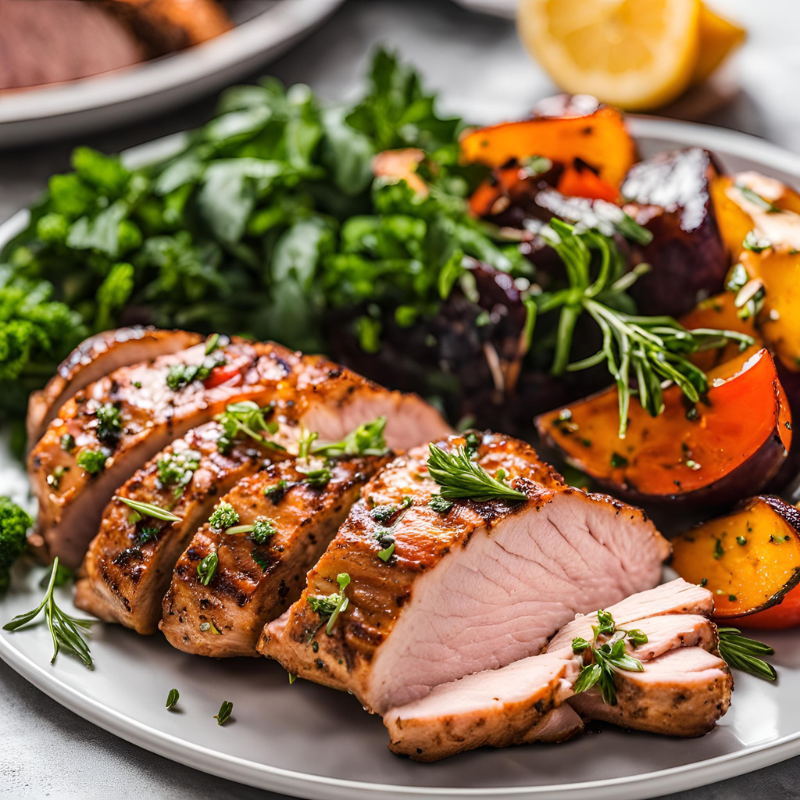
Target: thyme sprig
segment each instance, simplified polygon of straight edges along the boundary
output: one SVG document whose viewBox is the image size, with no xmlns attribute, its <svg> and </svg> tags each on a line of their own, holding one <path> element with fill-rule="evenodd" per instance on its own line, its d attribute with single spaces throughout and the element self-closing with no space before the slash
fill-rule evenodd
<svg viewBox="0 0 800 800">
<path fill-rule="evenodd" d="M 720 655 L 731 668 L 746 672 L 762 679 L 772 681 L 777 680 L 777 673 L 774 667 L 758 656 L 774 654 L 774 649 L 767 644 L 742 636 L 738 629 L 731 627 L 723 627 L 718 629 Z"/>
<path fill-rule="evenodd" d="M 642 407 L 655 417 L 663 411 L 663 388 L 674 383 L 693 404 L 709 389 L 705 373 L 691 363 L 688 356 L 699 351 L 723 347 L 730 342 L 737 342 L 742 350 L 754 343 L 751 337 L 734 331 L 706 329 L 687 330 L 671 317 L 645 317 L 626 313 L 618 309 L 621 299 L 629 301 L 625 292 L 644 270 L 642 265 L 632 272 L 625 273 L 625 264 L 613 240 L 593 229 L 577 233 L 575 227 L 554 217 L 542 232 L 543 237 L 557 252 L 565 266 L 570 287 L 551 293 L 544 293 L 536 298 L 538 315 L 558 309 L 560 313 L 552 371 L 556 375 L 582 370 L 605 363 L 617 386 L 619 395 L 619 438 L 625 438 L 631 395 L 637 396 Z M 598 353 L 577 362 L 569 362 L 577 321 L 585 312 L 594 320 L 602 332 L 603 344 Z M 599 261 L 599 266 L 592 270 L 594 261 Z"/>
<path fill-rule="evenodd" d="M 479 502 L 496 500 L 519 501 L 527 499 L 525 493 L 514 489 L 503 481 L 504 475 L 498 478 L 492 476 L 472 458 L 466 448 L 459 446 L 449 453 L 432 443 L 429 445 L 430 455 L 427 464 L 430 477 L 441 487 L 439 495 L 447 500 L 470 499 Z"/>
<path fill-rule="evenodd" d="M 573 652 L 581 655 L 583 665 L 579 676 L 573 688 L 574 693 L 579 694 L 598 684 L 604 701 L 609 705 L 616 705 L 617 701 L 614 673 L 626 671 L 642 672 L 644 668 L 642 662 L 628 654 L 625 645 L 626 636 L 636 646 L 647 643 L 648 639 L 642 630 L 636 629 L 630 631 L 618 630 L 610 612 L 601 609 L 598 613 L 598 625 L 592 626 L 593 638 L 591 642 L 579 637 L 573 639 L 572 646 Z M 593 657 L 593 661 L 587 664 L 584 655 L 588 650 Z M 607 641 L 598 646 L 598 641 L 601 636 L 608 637 Z"/>
<path fill-rule="evenodd" d="M 50 664 L 54 663 L 59 652 L 62 648 L 78 657 L 82 663 L 91 668 L 93 663 L 89 647 L 84 637 L 95 621 L 73 617 L 62 610 L 56 602 L 53 594 L 59 572 L 59 560 L 57 556 L 53 562 L 45 594 L 40 604 L 33 610 L 17 616 L 3 626 L 3 630 L 16 631 L 31 625 L 42 610 L 53 641 L 53 653 Z"/>
</svg>

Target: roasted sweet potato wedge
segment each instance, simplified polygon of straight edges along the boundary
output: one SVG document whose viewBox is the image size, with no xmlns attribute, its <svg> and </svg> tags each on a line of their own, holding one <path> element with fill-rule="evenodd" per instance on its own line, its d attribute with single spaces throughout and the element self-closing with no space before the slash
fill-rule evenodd
<svg viewBox="0 0 800 800">
<path fill-rule="evenodd" d="M 705 328 L 738 332 L 751 336 L 760 348 L 764 344 L 756 327 L 754 316 L 741 318 L 735 305 L 736 296 L 731 292 L 727 291 L 702 301 L 691 311 L 680 319 L 680 323 L 687 329 Z M 697 352 L 691 356 L 691 361 L 706 373 L 724 363 L 736 358 L 741 354 L 737 343 L 731 342 L 726 347 Z"/>
<path fill-rule="evenodd" d="M 691 310 L 699 300 L 721 291 L 730 262 L 718 225 L 714 206 L 711 200 L 710 187 L 719 173 L 711 153 L 701 148 L 693 147 L 662 153 L 633 165 L 624 180 L 621 191 L 626 201 L 624 210 L 652 234 L 652 241 L 646 245 L 634 245 L 631 255 L 632 264 L 647 263 L 651 269 L 632 286 L 631 291 L 640 313 L 650 315 L 667 314 L 676 317 Z"/>
<path fill-rule="evenodd" d="M 778 472 L 791 442 L 791 414 L 772 359 L 767 350 L 753 348 L 708 373 L 710 387 L 705 401 L 689 408 L 677 386 L 664 391 L 664 412 L 653 418 L 636 402 L 631 402 L 627 437 L 618 439 L 618 399 L 616 387 L 539 417 L 535 421 L 541 437 L 562 450 L 570 462 L 615 493 L 640 503 L 662 503 L 666 501 L 710 505 L 728 503 L 760 489 Z"/>
<path fill-rule="evenodd" d="M 757 496 L 745 501 L 730 514 L 703 523 L 673 539 L 672 566 L 684 580 L 705 586 L 715 594 L 715 619 L 728 621 L 736 618 L 736 622 L 757 628 L 768 608 L 772 612 L 765 621 L 773 627 L 787 627 L 800 623 L 800 602 L 787 602 L 793 590 L 800 582 L 800 511 L 775 496 Z"/>
<path fill-rule="evenodd" d="M 477 130 L 467 134 L 461 141 L 462 158 L 467 162 L 479 162 L 494 168 L 502 167 L 512 160 L 521 161 L 534 156 L 540 156 L 566 166 L 573 166 L 576 161 L 593 169 L 601 179 L 615 188 L 619 186 L 635 159 L 635 145 L 626 128 L 620 111 L 606 106 L 597 106 L 589 113 L 583 115 L 577 107 L 562 104 L 557 110 L 561 116 L 541 115 L 529 120 L 505 123 Z"/>
<path fill-rule="evenodd" d="M 733 261 L 737 260 L 744 251 L 744 240 L 752 230 L 759 239 L 765 239 L 779 249 L 800 249 L 800 194 L 778 181 L 753 172 L 745 172 L 732 176 L 719 176 L 712 181 L 711 194 L 722 237 Z"/>
</svg>

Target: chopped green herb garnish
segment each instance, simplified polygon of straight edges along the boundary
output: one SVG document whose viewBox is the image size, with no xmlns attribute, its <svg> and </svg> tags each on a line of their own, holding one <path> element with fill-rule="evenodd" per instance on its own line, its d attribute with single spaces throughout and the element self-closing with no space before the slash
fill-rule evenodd
<svg viewBox="0 0 800 800">
<path fill-rule="evenodd" d="M 166 709 L 172 709 L 176 705 L 178 701 L 180 696 L 178 690 L 174 688 L 169 691 L 166 703 Z"/>
<path fill-rule="evenodd" d="M 97 474 L 105 468 L 106 463 L 108 456 L 101 450 L 84 450 L 77 456 L 77 465 L 87 473 L 91 475 Z"/>
<path fill-rule="evenodd" d="M 250 437 L 261 444 L 274 450 L 285 451 L 285 447 L 269 439 L 265 434 L 274 435 L 279 430 L 276 422 L 267 421 L 267 414 L 272 413 L 272 407 L 262 408 L 252 401 L 242 401 L 237 403 L 226 405 L 226 412 L 215 418 L 223 428 L 224 434 L 217 444 L 221 452 L 226 452 L 230 447 L 234 439 L 241 434 Z"/>
<path fill-rule="evenodd" d="M 622 468 L 627 467 L 629 463 L 627 458 L 615 452 L 614 452 L 611 457 L 610 461 L 612 468 Z"/>
<path fill-rule="evenodd" d="M 327 619 L 328 623 L 326 629 L 327 634 L 330 635 L 337 619 L 340 614 L 347 610 L 349 604 L 349 600 L 346 595 L 346 589 L 350 582 L 350 576 L 346 573 L 340 573 L 337 577 L 340 592 L 327 596 L 308 596 L 307 601 L 312 610 L 318 614 L 323 621 Z"/>
<path fill-rule="evenodd" d="M 747 541 L 745 537 L 740 535 L 741 536 L 737 536 L 736 540 L 739 545 L 743 546 L 745 545 Z"/>
<path fill-rule="evenodd" d="M 636 648 L 644 644 L 647 644 L 649 640 L 648 636 L 640 629 L 633 629 L 627 632 L 627 637 Z"/>
<path fill-rule="evenodd" d="M 217 715 L 213 716 L 217 720 L 217 724 L 221 726 L 228 722 L 231 716 L 233 706 L 232 702 L 224 701 L 223 702 Z"/>
<path fill-rule="evenodd" d="M 243 525 L 236 525 L 227 528 L 225 532 L 229 535 L 250 534 L 250 539 L 258 544 L 264 544 L 269 538 L 277 533 L 277 528 L 275 524 L 272 520 L 265 517 L 259 517 L 253 524 Z"/>
<path fill-rule="evenodd" d="M 376 507 L 370 512 L 371 516 L 376 522 L 385 523 L 389 521 L 397 512 L 397 507 L 393 505 L 382 505 Z"/>
<path fill-rule="evenodd" d="M 759 209 L 768 213 L 778 213 L 781 209 L 747 186 L 742 184 L 736 184 L 736 187 L 748 201 L 759 207 Z"/>
<path fill-rule="evenodd" d="M 359 426 L 339 442 L 318 442 L 312 446 L 309 452 L 318 455 L 324 455 L 332 457 L 363 455 L 382 456 L 390 452 L 384 438 L 384 431 L 387 421 L 386 417 L 382 416 L 371 422 Z"/>
<path fill-rule="evenodd" d="M 258 548 L 254 547 L 251 555 L 254 561 L 262 570 L 263 573 L 269 568 L 270 564 L 270 559 L 268 555 L 258 550 Z"/>
<path fill-rule="evenodd" d="M 219 559 L 216 551 L 212 551 L 199 562 L 197 569 L 198 577 L 203 585 L 208 586 L 215 574 L 217 569 Z"/>
<path fill-rule="evenodd" d="M 70 453 L 74 450 L 75 446 L 75 440 L 73 435 L 66 433 L 61 436 L 60 443 L 61 448 L 64 452 Z"/>
<path fill-rule="evenodd" d="M 159 531 L 158 527 L 143 527 L 138 534 L 138 540 L 139 544 L 143 544 L 153 540 L 157 540 Z"/>
<path fill-rule="evenodd" d="M 430 497 L 428 504 L 435 512 L 442 514 L 446 514 L 453 506 L 453 501 L 445 499 L 441 494 L 435 493 Z"/>
<path fill-rule="evenodd" d="M 208 521 L 211 527 L 217 530 L 224 530 L 232 527 L 238 524 L 240 518 L 238 513 L 231 504 L 225 501 L 221 501 L 215 508 Z"/>
<path fill-rule="evenodd" d="M 223 352 L 217 352 L 211 355 L 206 356 L 201 364 L 195 365 L 180 363 L 170 366 L 166 380 L 168 388 L 175 392 L 179 391 L 195 381 L 204 381 L 209 377 L 213 369 L 227 363 Z"/>
<path fill-rule="evenodd" d="M 46 481 L 51 488 L 57 491 L 60 487 L 61 482 L 65 474 L 71 468 L 61 465 L 54 468 L 52 472 L 47 476 Z"/>
<path fill-rule="evenodd" d="M 122 429 L 122 423 L 120 409 L 110 403 L 105 403 L 96 411 L 96 418 L 98 422 L 96 433 L 98 440 L 106 444 L 112 444 L 116 441 L 120 434 Z"/>
<path fill-rule="evenodd" d="M 759 253 L 772 247 L 772 243 L 768 239 L 758 236 L 754 230 L 750 230 L 743 241 L 743 247 L 748 250 Z"/>
<path fill-rule="evenodd" d="M 265 488 L 263 494 L 271 499 L 273 503 L 277 503 L 282 499 L 289 487 L 289 483 L 282 478 L 278 483 Z"/>
<path fill-rule="evenodd" d="M 388 562 L 389 558 L 393 555 L 396 545 L 393 541 L 389 546 L 382 550 L 378 552 L 378 556 L 383 562 Z"/>
<path fill-rule="evenodd" d="M 159 481 L 165 486 L 173 486 L 175 498 L 180 497 L 186 487 L 192 480 L 194 472 L 199 468 L 201 455 L 198 451 L 190 450 L 168 453 L 158 459 L 157 464 Z"/>
<path fill-rule="evenodd" d="M 210 335 L 206 341 L 205 350 L 205 355 L 208 356 L 214 352 L 218 346 L 220 338 L 219 333 L 215 333 Z"/>
<path fill-rule="evenodd" d="M 714 559 L 720 559 L 724 554 L 724 550 L 722 546 L 722 541 L 718 538 L 715 543 L 713 555 Z"/>
</svg>

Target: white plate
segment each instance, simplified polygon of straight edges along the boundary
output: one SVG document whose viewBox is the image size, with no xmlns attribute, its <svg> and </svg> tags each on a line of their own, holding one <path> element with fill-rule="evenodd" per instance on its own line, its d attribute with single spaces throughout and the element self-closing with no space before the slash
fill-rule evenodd
<svg viewBox="0 0 800 800">
<path fill-rule="evenodd" d="M 113 126 L 185 104 L 199 96 L 231 83 L 284 52 L 297 39 L 332 13 L 344 0 L 236 0 L 229 9 L 234 20 L 240 23 L 232 30 L 210 41 L 165 57 L 120 70 L 56 85 L 32 88 L 0 95 L 0 147 L 35 142 Z"/>
<path fill-rule="evenodd" d="M 379 719 L 360 710 L 354 698 L 302 680 L 289 687 L 286 673 L 275 663 L 258 658 L 216 661 L 189 656 L 172 649 L 161 636 L 146 638 L 114 625 L 97 625 L 91 645 L 97 668 L 90 672 L 75 660 L 62 656 L 51 668 L 49 634 L 43 627 L 15 633 L 0 632 L 0 656 L 24 677 L 71 710 L 128 741 L 192 767 L 243 783 L 304 798 L 330 800 L 413 797 L 484 798 L 644 798 L 684 790 L 754 770 L 800 754 L 800 638 L 795 631 L 763 635 L 775 648 L 780 680 L 775 686 L 738 673 L 732 707 L 714 732 L 699 740 L 678 740 L 607 729 L 562 745 L 538 745 L 467 753 L 436 764 L 421 765 L 391 755 L 386 748 L 388 737 Z M 715 151 L 730 170 L 754 168 L 794 183 L 800 176 L 800 158 L 758 139 L 723 130 L 656 119 L 632 118 L 629 123 L 644 156 L 670 147 L 697 144 Z M 34 587 L 43 570 L 36 570 L 26 578 L 21 575 L 0 608 L 3 622 L 37 604 L 40 590 Z M 0 484 L 5 492 L 25 492 L 21 471 L 6 455 L 0 455 Z M 128 158 L 139 163 L 175 146 L 173 139 L 147 145 L 128 154 Z M 219 728 L 213 718 L 224 699 L 234 703 L 233 721 Z M 0 227 L 0 246 L 26 222 L 22 212 Z M 169 713 L 163 708 L 170 688 L 181 691 L 180 713 Z M 60 597 L 68 604 L 68 589 Z"/>
<path fill-rule="evenodd" d="M 455 2 L 472 11 L 512 19 L 516 16 L 516 11 L 518 0 L 455 0 Z"/>
</svg>

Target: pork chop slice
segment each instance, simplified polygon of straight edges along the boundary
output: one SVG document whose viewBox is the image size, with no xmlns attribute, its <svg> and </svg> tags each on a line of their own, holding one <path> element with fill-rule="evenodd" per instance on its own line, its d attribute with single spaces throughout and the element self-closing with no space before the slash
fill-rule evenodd
<svg viewBox="0 0 800 800">
<path fill-rule="evenodd" d="M 271 465 L 257 475 L 245 479 L 220 499 L 237 513 L 236 526 L 251 526 L 259 520 L 268 525 L 269 535 L 262 541 L 255 532 L 235 532 L 237 527 L 221 530 L 206 522 L 197 532 L 176 564 L 169 590 L 163 600 L 163 618 L 159 626 L 172 646 L 186 652 L 214 657 L 255 656 L 258 638 L 265 624 L 281 614 L 299 597 L 305 585 L 306 574 L 332 539 L 364 484 L 387 459 L 377 457 L 340 459 L 330 466 L 330 479 L 321 486 L 309 484 L 307 474 L 298 470 L 298 463 L 293 459 Z M 211 555 L 216 553 L 217 565 L 210 580 L 201 579 L 197 566 Z"/>
<path fill-rule="evenodd" d="M 243 479 L 285 456 L 250 439 L 236 442 L 222 453 L 218 443 L 225 432 L 218 422 L 211 422 L 192 430 L 159 453 L 132 476 L 116 493 L 118 497 L 155 505 L 181 517 L 180 521 L 168 522 L 135 512 L 121 500 L 114 500 L 106 507 L 98 533 L 90 544 L 76 588 L 75 605 L 108 622 L 118 622 L 143 634 L 155 634 L 161 617 L 162 599 L 167 590 L 176 561 L 199 526 L 206 521 L 220 497 Z"/>
<path fill-rule="evenodd" d="M 180 330 L 161 330 L 138 326 L 112 330 L 99 333 L 83 341 L 58 367 L 55 375 L 43 389 L 32 393 L 29 400 L 26 427 L 29 447 L 33 447 L 44 434 L 47 426 L 57 415 L 64 402 L 93 382 L 121 367 L 149 361 L 163 355 L 171 354 L 184 350 L 201 341 L 202 337 L 198 334 Z"/>
<path fill-rule="evenodd" d="M 580 670 L 580 657 L 563 658 L 558 654 L 544 654 L 523 659 L 497 670 L 490 670 L 466 676 L 458 680 L 435 687 L 424 698 L 390 710 L 383 717 L 390 735 L 390 750 L 419 761 L 434 761 L 480 746 L 505 747 L 526 742 L 529 731 L 540 723 L 572 693 L 572 686 Z"/>
<path fill-rule="evenodd" d="M 705 588 L 679 578 L 649 590 L 637 593 L 606 609 L 612 615 L 618 628 L 636 628 L 640 620 L 647 619 L 654 636 L 668 637 L 674 634 L 676 624 L 679 630 L 685 622 L 668 619 L 660 620 L 655 618 L 677 615 L 692 616 L 697 621 L 710 618 L 714 608 L 713 595 Z M 564 649 L 571 650 L 573 638 L 579 637 L 590 641 L 593 635 L 592 626 L 597 624 L 597 612 L 586 615 L 579 615 L 560 630 L 547 645 L 547 652 L 554 652 Z M 656 644 L 651 640 L 645 647 L 653 648 Z M 663 652 L 675 645 L 668 647 L 660 645 Z"/>
<path fill-rule="evenodd" d="M 512 485 L 526 494 L 526 501 L 513 503 L 458 501 L 448 509 L 428 504 L 439 488 L 427 472 L 428 448 L 417 448 L 394 462 L 369 483 L 334 540 L 309 575 L 308 587 L 285 619 L 266 628 L 258 649 L 281 662 L 290 673 L 354 693 L 366 708 L 377 713 L 424 697 L 432 688 L 476 672 L 501 667 L 541 651 L 549 638 L 576 615 L 609 605 L 656 584 L 669 546 L 641 511 L 606 497 L 565 487 L 557 473 L 541 463 L 535 451 L 524 442 L 494 434 L 484 434 L 474 454 L 480 464 L 492 474 L 502 467 Z M 340 616 L 330 635 L 320 634 L 314 598 L 336 594 L 339 574 L 349 574 L 349 608 Z M 375 518 L 385 506 L 400 508 L 406 497 L 412 505 L 390 524 L 395 550 L 387 563 L 377 557 L 385 542 L 384 524 Z M 467 444 L 463 437 L 454 436 L 440 443 L 447 450 Z M 306 645 L 312 635 L 318 646 L 318 653 Z"/>
<path fill-rule="evenodd" d="M 526 658 L 501 668 L 473 674 L 459 680 L 438 686 L 422 699 L 388 711 L 383 718 L 391 737 L 390 750 L 416 760 L 431 761 L 485 745 L 498 747 L 540 741 L 563 741 L 583 729 L 579 717 L 576 721 L 574 711 L 583 695 L 573 695 L 573 688 L 582 667 L 582 658 L 573 652 L 571 645 Z M 636 647 L 627 642 L 629 652 L 645 665 L 678 648 L 717 650 L 716 628 L 707 617 L 695 614 L 663 613 L 679 604 L 665 599 L 660 608 L 661 615 L 637 620 L 637 627 L 648 641 Z M 647 703 L 641 698 L 632 709 L 632 692 L 624 691 L 617 702 L 624 708 L 618 714 L 618 723 L 636 728 L 636 710 Z M 630 673 L 619 673 L 614 684 L 627 686 Z M 589 625 L 596 615 L 577 617 L 587 626 L 589 639 L 593 636 Z M 623 627 L 615 612 L 624 602 L 609 608 L 619 629 Z M 573 710 L 553 713 L 566 701 Z M 673 596 L 682 594 L 682 586 L 674 587 Z M 578 628 L 577 635 L 582 636 L 583 630 Z"/>
<path fill-rule="evenodd" d="M 250 399 L 264 406 L 281 396 L 281 384 L 290 376 L 296 356 L 282 347 L 234 341 L 206 356 L 203 344 L 135 366 L 124 367 L 91 384 L 67 401 L 29 456 L 28 466 L 33 490 L 39 502 L 38 528 L 52 556 L 58 556 L 66 566 L 77 567 L 96 532 L 104 509 L 116 489 L 129 479 L 145 462 L 191 428 L 206 423 L 232 403 Z M 183 384 L 170 378 L 179 370 L 219 362 L 204 381 L 196 380 Z M 113 430 L 103 423 L 103 415 L 117 419 Z"/>
<path fill-rule="evenodd" d="M 233 339 L 207 355 L 203 344 L 144 363 L 119 369 L 89 385 L 61 407 L 59 414 L 29 456 L 29 473 L 39 504 L 39 528 L 52 555 L 58 555 L 67 566 L 77 566 L 96 531 L 104 508 L 116 488 L 171 441 L 224 411 L 227 405 L 247 400 L 269 408 L 270 421 L 278 425 L 277 439 L 291 450 L 304 429 L 316 430 L 321 440 L 336 440 L 360 424 L 371 422 L 386 412 L 388 416 L 385 434 L 388 445 L 398 450 L 447 433 L 451 429 L 435 410 L 415 395 L 390 392 L 319 356 L 303 356 L 274 343 L 251 343 Z M 105 436 L 99 415 L 110 410 L 117 415 L 119 430 Z M 328 405 L 337 410 L 338 418 L 319 412 Z M 189 380 L 200 366 L 200 379 Z M 341 419 L 353 427 L 342 427 Z"/>
<path fill-rule="evenodd" d="M 681 737 L 697 737 L 708 733 L 729 708 L 733 681 L 726 663 L 716 654 L 701 647 L 687 647 L 672 650 L 644 664 L 644 672 L 619 672 L 615 678 L 617 705 L 607 705 L 596 688 L 572 697 L 567 701 L 583 718 L 607 722 L 626 728 Z"/>
</svg>

